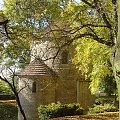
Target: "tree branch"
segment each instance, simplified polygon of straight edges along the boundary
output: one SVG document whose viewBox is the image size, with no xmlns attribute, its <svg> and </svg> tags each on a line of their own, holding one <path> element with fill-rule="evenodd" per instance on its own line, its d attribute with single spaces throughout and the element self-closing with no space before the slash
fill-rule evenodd
<svg viewBox="0 0 120 120">
<path fill-rule="evenodd" d="M 16 90 L 15 86 L 11 86 L 13 85 L 8 81 L 10 80 L 6 80 L 8 79 L 2 77 L 1 75 L 0 78 L 1 80 L 7 82 L 5 83 L 9 83 L 8 84 L 14 93 L 17 103 L 19 107 L 20 111 L 23 116 L 24 120 L 27 120 L 25 113 L 21 105 L 20 101 L 17 90 Z"/>
<path fill-rule="evenodd" d="M 96 9 L 96 10 L 100 15 L 101 13 L 102 18 L 104 22 L 107 26 L 108 28 L 112 30 L 112 26 L 109 21 L 106 14 L 102 11 L 104 11 L 101 5 L 101 1 L 100 3 L 99 0 L 94 0 L 94 5 L 86 0 L 83 0 L 81 1 L 88 5 L 94 9 Z M 99 1 L 99 6 L 98 4 Z"/>
<path fill-rule="evenodd" d="M 4 20 L 6 21 L 0 21 L 0 25 L 4 25 L 8 23 L 8 20 Z"/>
<path fill-rule="evenodd" d="M 9 20 L 3 20 L 5 21 L 0 21 L 0 26 L 3 26 L 5 30 L 5 32 L 8 38 L 9 38 L 9 37 L 7 29 L 7 22 L 8 24 Z"/>
<path fill-rule="evenodd" d="M 79 27 L 75 28 L 69 31 L 73 31 L 75 32 L 71 32 L 71 34 L 73 34 L 82 29 L 82 28 L 89 27 L 99 27 L 103 28 L 101 27 L 105 28 L 104 27 L 108 28 L 108 26 L 106 25 L 100 25 L 90 24 L 87 24 L 83 25 Z M 74 30 L 75 30 L 76 31 L 74 31 Z"/>
<path fill-rule="evenodd" d="M 118 27 L 118 19 L 117 6 L 117 0 L 112 0 L 113 7 L 114 17 L 114 31 L 115 37 L 117 37 Z"/>
<path fill-rule="evenodd" d="M 86 0 L 80 0 L 89 6 L 93 8 L 95 8 L 95 6 Z"/>
<path fill-rule="evenodd" d="M 62 47 L 69 45 L 75 40 L 85 37 L 89 37 L 93 39 L 102 44 L 104 44 L 110 47 L 111 47 L 115 44 L 112 42 L 106 41 L 102 38 L 100 38 L 96 35 L 91 33 L 83 33 L 85 34 L 81 34 L 77 35 L 73 38 L 67 42 L 62 45 Z"/>
</svg>

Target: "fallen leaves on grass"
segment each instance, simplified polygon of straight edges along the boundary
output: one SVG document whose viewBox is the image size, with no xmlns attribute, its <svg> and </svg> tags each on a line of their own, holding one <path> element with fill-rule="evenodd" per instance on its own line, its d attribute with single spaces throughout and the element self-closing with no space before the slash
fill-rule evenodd
<svg viewBox="0 0 120 120">
<path fill-rule="evenodd" d="M 103 113 L 92 115 L 87 115 L 73 116 L 69 116 L 57 118 L 51 119 L 54 120 L 118 120 L 118 114 L 120 113 L 116 112 L 109 112 L 107 113 Z"/>
</svg>

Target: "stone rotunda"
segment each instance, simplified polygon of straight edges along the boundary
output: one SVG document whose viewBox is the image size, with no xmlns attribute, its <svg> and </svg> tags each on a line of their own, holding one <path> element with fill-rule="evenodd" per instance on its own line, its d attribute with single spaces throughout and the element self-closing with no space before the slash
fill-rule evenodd
<svg viewBox="0 0 120 120">
<path fill-rule="evenodd" d="M 32 48 L 31 55 L 32 53 L 31 61 L 28 66 L 27 66 L 23 69 L 19 75 L 19 90 L 22 90 L 19 94 L 20 99 L 21 103 L 26 115 L 27 119 L 28 120 L 38 120 L 38 114 L 37 109 L 40 104 L 45 105 L 52 103 L 60 102 L 63 103 L 80 103 L 82 107 L 86 108 L 92 104 L 93 104 L 94 100 L 94 96 L 92 96 L 89 89 L 88 90 L 90 81 L 89 80 L 85 80 L 84 77 L 79 74 L 76 69 L 73 65 L 70 59 L 72 55 L 70 54 L 74 51 L 71 46 L 65 49 L 61 50 L 57 57 L 55 59 L 51 59 L 45 60 L 46 57 L 52 58 L 55 54 L 56 49 L 55 49 L 47 44 L 46 43 L 48 42 L 41 44 L 34 44 Z M 20 112 L 18 112 L 18 120 L 23 120 L 22 116 Z"/>
</svg>

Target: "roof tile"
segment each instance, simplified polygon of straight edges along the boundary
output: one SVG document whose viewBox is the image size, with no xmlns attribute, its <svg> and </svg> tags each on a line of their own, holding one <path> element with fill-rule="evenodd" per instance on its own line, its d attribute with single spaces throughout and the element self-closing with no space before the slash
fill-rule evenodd
<svg viewBox="0 0 120 120">
<path fill-rule="evenodd" d="M 24 68 L 26 69 L 23 69 L 19 75 L 20 76 L 54 76 L 54 77 L 58 75 L 49 67 L 39 58 L 34 58 L 36 59 L 32 61 L 29 65 Z"/>
</svg>

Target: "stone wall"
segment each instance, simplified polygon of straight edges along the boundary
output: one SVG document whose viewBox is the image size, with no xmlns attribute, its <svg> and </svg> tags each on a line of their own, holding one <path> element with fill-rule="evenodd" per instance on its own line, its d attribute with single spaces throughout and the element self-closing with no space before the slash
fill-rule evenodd
<svg viewBox="0 0 120 120">
<path fill-rule="evenodd" d="M 49 79 L 45 77 L 35 78 L 33 77 L 32 79 L 22 78 L 19 80 L 19 89 L 23 88 L 26 84 L 28 86 L 26 87 L 19 93 L 20 101 L 22 105 L 22 106 L 27 118 L 27 120 L 37 120 L 38 118 L 38 113 L 37 109 L 40 104 L 49 104 L 53 102 L 55 102 L 55 82 L 54 78 L 52 81 L 49 77 Z M 34 94 L 32 91 L 32 85 L 33 81 L 36 81 L 36 91 Z M 22 116 L 20 112 L 18 112 L 18 120 L 23 120 Z"/>
</svg>

